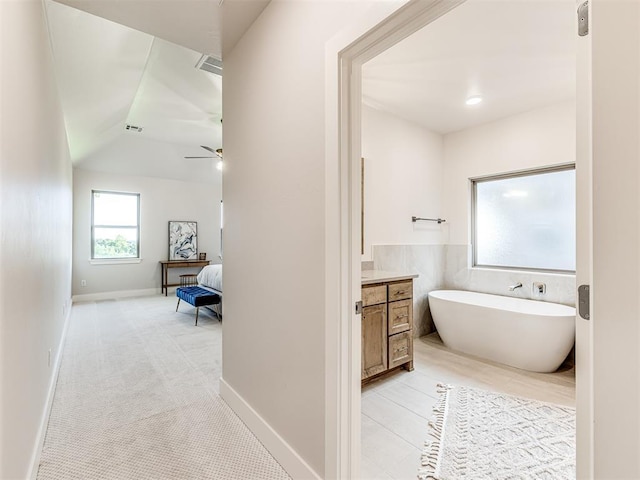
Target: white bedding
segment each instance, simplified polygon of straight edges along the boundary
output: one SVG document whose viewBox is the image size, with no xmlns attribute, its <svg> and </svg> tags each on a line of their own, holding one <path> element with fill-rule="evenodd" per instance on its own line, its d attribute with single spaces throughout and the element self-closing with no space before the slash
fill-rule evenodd
<svg viewBox="0 0 640 480">
<path fill-rule="evenodd" d="M 216 264 L 214 265 L 208 265 L 203 268 L 197 276 L 198 283 L 222 293 L 222 264 Z"/>
</svg>

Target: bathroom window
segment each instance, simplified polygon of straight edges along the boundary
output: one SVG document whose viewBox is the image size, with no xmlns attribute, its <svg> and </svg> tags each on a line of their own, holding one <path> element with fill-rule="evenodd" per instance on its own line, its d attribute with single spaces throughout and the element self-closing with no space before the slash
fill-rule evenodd
<svg viewBox="0 0 640 480">
<path fill-rule="evenodd" d="M 506 268 L 566 272 L 574 272 L 576 259 L 575 247 L 576 241 L 575 165 L 564 166 L 483 178 L 472 179 L 473 195 L 473 265 L 480 267 Z"/>
<path fill-rule="evenodd" d="M 103 191 L 93 190 L 92 195 L 92 232 L 91 259 L 110 259 L 139 258 L 140 248 L 139 250 L 140 194 Z"/>
</svg>

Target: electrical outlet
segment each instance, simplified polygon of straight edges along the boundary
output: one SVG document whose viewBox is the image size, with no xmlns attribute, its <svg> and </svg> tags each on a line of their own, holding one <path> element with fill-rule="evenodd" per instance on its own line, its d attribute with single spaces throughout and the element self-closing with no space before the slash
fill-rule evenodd
<svg viewBox="0 0 640 480">
<path fill-rule="evenodd" d="M 48 351 L 48 367 L 51 367 L 51 355 L 52 351 L 50 348 Z"/>
<path fill-rule="evenodd" d="M 81 287 L 86 287 L 87 285 L 87 284 L 86 280 L 81 280 Z"/>
</svg>

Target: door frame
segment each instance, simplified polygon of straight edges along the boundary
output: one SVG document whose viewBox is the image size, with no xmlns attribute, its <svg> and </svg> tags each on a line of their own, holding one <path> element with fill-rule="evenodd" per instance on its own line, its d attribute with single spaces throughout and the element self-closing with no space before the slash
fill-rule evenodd
<svg viewBox="0 0 640 480">
<path fill-rule="evenodd" d="M 362 234 L 360 221 L 361 203 L 360 162 L 361 156 L 362 65 L 376 56 L 465 2 L 467 0 L 411 0 L 340 52 L 338 58 L 338 72 L 339 76 L 338 135 L 340 192 L 340 276 L 341 280 L 339 329 L 341 333 L 336 370 L 338 381 L 338 444 L 335 450 L 338 478 L 360 478 L 361 436 L 360 419 L 361 411 L 360 363 L 361 357 L 361 316 L 355 313 L 354 304 L 361 299 L 361 264 L 360 239 Z M 576 394 L 576 407 L 582 413 L 576 417 L 579 423 L 576 444 L 576 466 L 581 478 L 592 478 L 593 466 L 593 430 L 591 398 L 592 384 L 590 380 L 591 370 L 589 365 L 578 383 Z M 581 354 L 576 358 L 592 360 L 591 333 L 583 328 L 576 337 L 576 349 Z M 588 188 L 590 188 L 590 156 L 582 157 L 588 164 Z M 590 57 L 590 49 L 581 52 L 582 60 Z M 588 241 L 583 247 L 590 250 L 590 233 Z M 577 112 L 583 116 L 588 107 Z M 590 196 L 582 199 L 590 202 Z M 590 119 L 585 125 L 591 126 Z M 582 122 L 579 116 L 578 125 Z"/>
<path fill-rule="evenodd" d="M 337 392 L 337 432 L 330 436 L 338 439 L 337 448 L 328 450 L 327 466 L 334 465 L 337 470 L 328 471 L 328 477 L 345 478 L 360 478 L 361 432 L 360 424 L 361 406 L 361 314 L 356 314 L 354 304 L 361 299 L 361 177 L 361 89 L 362 85 L 361 70 L 363 64 L 466 1 L 462 0 L 411 0 L 338 53 L 338 143 L 340 198 L 340 276 L 342 288 L 339 293 L 340 303 L 338 362 L 334 370 L 336 381 L 326 387 L 330 393 L 334 385 Z"/>
<path fill-rule="evenodd" d="M 593 252 L 592 163 L 593 159 L 592 138 L 592 59 L 591 34 L 577 38 L 576 43 L 576 230 L 576 290 L 579 285 L 593 285 Z M 578 313 L 576 317 L 576 340 L 575 353 L 576 375 L 576 479 L 594 479 L 594 465 L 595 453 L 594 449 L 593 366 L 593 309 L 591 304 L 591 320 L 582 319 Z M 576 0 L 576 10 L 585 1 Z M 587 19 L 591 30 L 591 14 Z M 578 28 L 578 21 L 576 15 L 576 33 Z"/>
</svg>

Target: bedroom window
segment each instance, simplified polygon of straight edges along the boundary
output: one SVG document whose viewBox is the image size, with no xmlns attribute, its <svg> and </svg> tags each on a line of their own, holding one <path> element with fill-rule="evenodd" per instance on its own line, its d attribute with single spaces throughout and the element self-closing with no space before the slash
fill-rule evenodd
<svg viewBox="0 0 640 480">
<path fill-rule="evenodd" d="M 472 220 L 473 266 L 482 267 L 567 272 L 574 272 L 576 259 L 576 239 L 575 164 L 482 178 L 472 179 L 473 199 Z"/>
<path fill-rule="evenodd" d="M 140 251 L 139 246 L 140 194 L 92 190 L 92 234 L 91 259 L 98 259 L 139 258 Z"/>
</svg>

